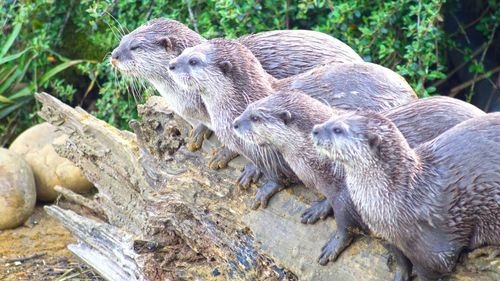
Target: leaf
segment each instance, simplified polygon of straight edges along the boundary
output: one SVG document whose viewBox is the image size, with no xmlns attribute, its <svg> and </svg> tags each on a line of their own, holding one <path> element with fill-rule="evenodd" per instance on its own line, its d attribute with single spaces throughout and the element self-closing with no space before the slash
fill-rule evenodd
<svg viewBox="0 0 500 281">
<path fill-rule="evenodd" d="M 74 65 L 84 62 L 86 60 L 71 60 L 73 61 L 68 61 L 60 64 L 46 72 L 38 81 L 38 84 L 42 84 L 46 82 L 58 73 Z M 19 91 L 9 98 L 14 99 L 25 96 L 32 95 L 35 90 L 36 87 L 34 82 L 28 86 Z"/>
<path fill-rule="evenodd" d="M 16 84 L 17 83 L 12 83 L 23 73 L 18 69 L 16 68 L 12 75 L 5 80 L 0 86 L 0 95 L 3 95 L 5 91 L 11 87 L 11 86 Z"/>
<path fill-rule="evenodd" d="M 9 36 L 5 42 L 1 50 L 0 51 L 0 58 L 3 58 L 4 56 L 8 51 L 17 37 L 21 29 L 22 25 L 22 23 L 19 23 L 14 26 L 14 27 L 11 34 Z"/>
<path fill-rule="evenodd" d="M 7 103 L 13 103 L 13 102 L 12 100 L 5 97 L 1 95 L 0 96 L 0 102 Z"/>
<path fill-rule="evenodd" d="M 32 48 L 28 48 L 23 51 L 15 54 L 0 58 L 0 65 L 16 59 L 23 55 L 25 53 Z"/>
<path fill-rule="evenodd" d="M 2 119 L 4 118 L 11 113 L 22 106 L 30 102 L 32 98 L 26 98 L 19 101 L 18 101 L 14 104 L 11 105 L 7 107 L 2 107 L 2 109 L 0 111 L 0 119 Z"/>
</svg>

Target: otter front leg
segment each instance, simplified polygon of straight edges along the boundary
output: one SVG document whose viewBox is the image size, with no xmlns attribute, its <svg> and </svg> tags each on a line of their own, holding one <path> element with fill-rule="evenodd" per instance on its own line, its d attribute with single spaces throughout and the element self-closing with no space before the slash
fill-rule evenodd
<svg viewBox="0 0 500 281">
<path fill-rule="evenodd" d="M 333 209 L 330 203 L 327 199 L 326 199 L 316 202 L 301 215 L 301 223 L 306 224 L 314 224 L 320 219 L 324 220 L 328 217 L 333 215 Z"/>
<path fill-rule="evenodd" d="M 284 185 L 280 183 L 275 181 L 269 180 L 264 185 L 259 188 L 258 189 L 255 196 L 255 200 L 253 203 L 251 208 L 255 210 L 261 206 L 262 208 L 266 208 L 269 200 L 272 196 L 285 188 L 285 186 Z"/>
<path fill-rule="evenodd" d="M 232 151 L 226 147 L 222 146 L 217 149 L 215 149 L 212 153 L 213 157 L 209 160 L 208 165 L 211 169 L 216 170 L 226 168 L 229 162 L 238 156 L 238 153 Z"/>
<path fill-rule="evenodd" d="M 335 214 L 335 219 L 337 226 L 337 231 L 324 246 L 321 254 L 318 260 L 321 265 L 325 265 L 330 261 L 335 261 L 338 257 L 352 242 L 357 232 L 361 231 L 363 227 L 358 220 L 356 212 L 352 210 L 353 205 L 348 194 L 346 189 L 343 189 L 341 193 L 329 200 Z"/>
<path fill-rule="evenodd" d="M 240 176 L 237 181 L 237 185 L 242 188 L 247 189 L 253 183 L 257 183 L 262 174 L 258 168 L 252 163 L 247 163 L 249 164 L 246 164 Z"/>
<path fill-rule="evenodd" d="M 187 149 L 193 152 L 201 148 L 203 141 L 207 139 L 211 136 L 212 132 L 209 128 L 202 124 L 200 124 L 194 128 L 189 132 L 188 139 L 186 145 Z"/>
</svg>

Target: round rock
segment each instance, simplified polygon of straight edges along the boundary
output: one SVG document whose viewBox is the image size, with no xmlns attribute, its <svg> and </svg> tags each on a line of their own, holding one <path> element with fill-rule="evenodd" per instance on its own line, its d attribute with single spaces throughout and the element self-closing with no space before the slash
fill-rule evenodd
<svg viewBox="0 0 500 281">
<path fill-rule="evenodd" d="M 84 193 L 88 191 L 92 188 L 92 184 L 83 176 L 79 168 L 67 159 L 61 157 L 55 152 L 52 143 L 63 143 L 67 137 L 54 126 L 48 123 L 42 123 L 31 128 L 22 133 L 10 146 L 10 150 L 20 155 L 22 155 L 32 168 L 35 178 L 37 193 L 37 199 L 40 201 L 49 202 L 57 199 L 58 193 L 53 189 L 55 185 L 60 185 L 73 191 L 79 193 Z"/>
<path fill-rule="evenodd" d="M 21 156 L 17 155 L 13 152 L 0 147 L 0 230 L 8 229 L 17 227 L 26 221 L 33 211 L 36 201 L 36 192 L 34 176 L 29 165 Z"/>
</svg>

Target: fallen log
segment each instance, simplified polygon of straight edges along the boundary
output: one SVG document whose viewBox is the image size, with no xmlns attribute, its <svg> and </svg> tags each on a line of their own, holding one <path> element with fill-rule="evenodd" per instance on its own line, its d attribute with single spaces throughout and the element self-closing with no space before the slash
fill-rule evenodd
<svg viewBox="0 0 500 281">
<path fill-rule="evenodd" d="M 217 144 L 214 137 L 205 142 L 202 152 L 189 152 L 183 145 L 188 126 L 174 116 L 162 98 L 154 96 L 138 109 L 142 120 L 130 123 L 136 134 L 117 129 L 78 108 L 74 109 L 45 93 L 35 96 L 43 105 L 40 115 L 49 122 L 57 126 L 70 137 L 63 143 L 54 143 L 55 149 L 60 155 L 73 161 L 99 190 L 89 201 L 65 192 L 65 196 L 88 208 L 99 208 L 93 212 L 79 213 L 56 206 L 45 207 L 48 213 L 59 220 L 77 239 L 79 243 L 68 246 L 71 251 L 108 280 L 372 280 L 389 280 L 393 274 L 389 255 L 379 240 L 362 236 L 333 263 L 321 267 L 316 261 L 322 246 L 337 227 L 332 219 L 310 225 L 300 224 L 300 215 L 317 196 L 299 185 L 272 197 L 268 208 L 254 211 L 249 208 L 254 189 L 250 191 L 238 190 L 233 184 L 246 161 L 240 157 L 230 162 L 230 168 L 220 171 L 211 171 L 206 164 L 207 152 Z M 500 276 L 500 259 L 487 256 L 492 250 L 481 249 L 472 253 L 461 262 L 454 276 L 457 280 L 498 280 Z"/>
</svg>

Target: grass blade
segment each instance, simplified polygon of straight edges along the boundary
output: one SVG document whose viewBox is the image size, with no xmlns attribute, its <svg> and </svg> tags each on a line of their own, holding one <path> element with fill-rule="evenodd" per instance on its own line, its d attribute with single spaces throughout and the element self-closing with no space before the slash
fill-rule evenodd
<svg viewBox="0 0 500 281">
<path fill-rule="evenodd" d="M 5 42 L 1 50 L 0 51 L 0 58 L 3 58 L 10 48 L 19 34 L 19 33 L 21 29 L 22 25 L 21 23 L 17 23 L 14 27 L 11 34 L 9 36 Z"/>
<path fill-rule="evenodd" d="M 10 86 L 15 86 L 16 83 L 13 82 L 23 73 L 16 67 L 12 69 L 16 72 L 10 72 L 8 75 L 10 76 L 6 76 L 7 79 L 3 81 L 1 81 L 0 86 L 0 95 L 4 95 L 4 92 L 10 88 L 13 88 Z"/>
<path fill-rule="evenodd" d="M 74 65 L 84 62 L 84 60 L 71 60 L 73 61 L 68 61 L 60 64 L 53 68 L 47 72 L 38 80 L 38 84 L 42 84 L 46 82 L 58 73 Z M 25 96 L 32 95 L 36 89 L 36 85 L 35 83 L 31 83 L 30 85 L 24 88 L 8 98 L 13 99 L 14 99 Z"/>
<path fill-rule="evenodd" d="M 23 55 L 25 53 L 29 50 L 31 49 L 29 48 L 28 48 L 23 51 L 12 55 L 11 55 L 0 58 L 0 65 L 16 59 Z"/>
<path fill-rule="evenodd" d="M 30 102 L 33 98 L 34 97 L 30 97 L 23 99 L 20 101 L 16 101 L 16 103 L 9 106 L 1 109 L 0 112 L 0 119 L 2 119 L 4 118 L 11 113 L 22 106 Z"/>
<path fill-rule="evenodd" d="M 7 103 L 13 103 L 13 101 L 1 95 L 0 96 L 0 102 Z"/>
</svg>

